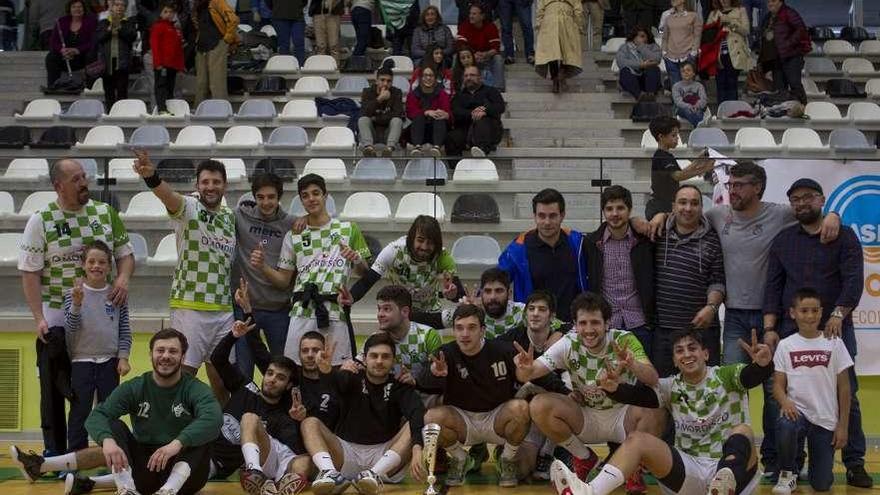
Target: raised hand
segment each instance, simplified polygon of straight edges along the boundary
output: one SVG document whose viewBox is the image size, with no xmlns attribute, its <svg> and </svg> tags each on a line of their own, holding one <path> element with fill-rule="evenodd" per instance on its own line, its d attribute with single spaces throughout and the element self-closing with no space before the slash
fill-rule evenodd
<svg viewBox="0 0 880 495">
<path fill-rule="evenodd" d="M 768 366 L 772 359 L 772 353 L 769 346 L 763 343 L 759 343 L 757 337 L 757 331 L 753 328 L 751 331 L 751 344 L 747 343 L 741 339 L 737 339 L 741 348 L 749 355 L 752 362 L 763 367 Z"/>
<path fill-rule="evenodd" d="M 250 302 L 249 295 L 248 284 L 245 278 L 241 276 L 239 287 L 235 290 L 234 297 L 235 301 L 242 309 L 246 313 L 251 313 L 252 309 L 252 306 Z"/>
<path fill-rule="evenodd" d="M 140 177 L 145 178 L 152 177 L 156 172 L 156 170 L 150 159 L 149 154 L 145 149 L 135 149 L 133 152 L 136 158 L 133 164 L 133 169 Z"/>
<path fill-rule="evenodd" d="M 628 343 L 626 340 L 621 347 L 617 342 L 612 342 L 612 345 L 614 353 L 617 357 L 619 364 L 618 368 L 620 368 L 622 373 L 622 369 L 631 369 L 634 363 L 634 355 L 628 348 Z"/>
<path fill-rule="evenodd" d="M 344 285 L 340 285 L 340 286 L 337 292 L 337 303 L 341 306 L 351 306 L 354 304 L 354 300 L 348 288 Z"/>
<path fill-rule="evenodd" d="M 613 393 L 617 390 L 620 383 L 620 377 L 624 369 L 623 363 L 618 364 L 616 367 L 613 367 L 610 362 L 606 359 L 605 368 L 599 374 L 596 379 L 597 386 L 607 393 Z"/>
<path fill-rule="evenodd" d="M 77 278 L 74 282 L 74 286 L 71 291 L 71 301 L 73 306 L 80 307 L 82 304 L 84 296 L 83 283 L 82 278 Z"/>
<path fill-rule="evenodd" d="M 291 418 L 297 421 L 303 421 L 307 416 L 307 411 L 302 402 L 301 393 L 298 387 L 293 387 L 291 390 L 291 407 L 289 410 L 289 414 Z"/>
<path fill-rule="evenodd" d="M 465 289 L 465 295 L 458 300 L 459 304 L 470 304 L 482 307 L 482 301 L 479 295 L 479 283 L 474 283 L 469 290 L 466 286 Z"/>
<path fill-rule="evenodd" d="M 250 254 L 249 262 L 252 267 L 259 270 L 263 268 L 265 263 L 265 255 L 263 250 L 262 245 L 258 245 Z"/>
<path fill-rule="evenodd" d="M 530 344 L 527 352 L 518 342 L 514 341 L 513 345 L 518 352 L 514 357 L 514 362 L 518 368 L 523 369 L 530 370 L 534 362 L 534 350 L 532 345 Z"/>
<path fill-rule="evenodd" d="M 340 255 L 354 266 L 363 263 L 363 259 L 358 252 L 353 249 L 345 244 L 340 244 Z"/>
<path fill-rule="evenodd" d="M 430 370 L 433 375 L 439 377 L 443 377 L 447 376 L 448 372 L 448 365 L 446 361 L 444 353 L 440 351 L 437 356 L 431 355 L 431 365 Z"/>
<path fill-rule="evenodd" d="M 327 339 L 324 349 L 318 352 L 316 358 L 316 364 L 320 372 L 324 374 L 329 374 L 332 370 L 332 360 L 338 342 Z"/>
<path fill-rule="evenodd" d="M 233 323 L 232 334 L 237 338 L 241 338 L 249 332 L 255 329 L 256 325 L 250 316 L 246 321 L 237 320 Z"/>
<path fill-rule="evenodd" d="M 454 278 L 451 274 L 444 272 L 442 275 L 443 290 L 442 291 L 445 298 L 449 300 L 454 300 L 458 293 L 458 288 L 454 282 Z"/>
</svg>

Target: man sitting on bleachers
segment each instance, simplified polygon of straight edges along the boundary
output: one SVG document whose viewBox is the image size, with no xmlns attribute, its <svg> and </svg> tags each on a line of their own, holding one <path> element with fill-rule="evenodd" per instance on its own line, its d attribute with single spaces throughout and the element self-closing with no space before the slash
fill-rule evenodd
<svg viewBox="0 0 880 495">
<path fill-rule="evenodd" d="M 453 118 L 455 129 L 448 134 L 446 148 L 447 154 L 451 156 L 459 156 L 466 147 L 470 147 L 472 157 L 484 157 L 490 152 L 495 150 L 502 137 L 503 131 L 501 116 L 505 110 L 505 103 L 499 90 L 483 84 L 480 71 L 477 66 L 469 66 L 464 71 L 464 88 L 454 96 L 452 103 Z"/>
<path fill-rule="evenodd" d="M 493 22 L 485 22 L 485 14 L 481 3 L 472 3 L 469 8 L 468 19 L 459 24 L 457 39 L 459 47 L 466 46 L 472 49 L 476 63 L 480 70 L 488 69 L 492 74 L 495 87 L 501 91 L 505 90 L 504 60 L 500 52 L 500 37 L 498 29 Z"/>
<path fill-rule="evenodd" d="M 382 156 L 390 157 L 399 141 L 405 116 L 403 98 L 401 90 L 393 86 L 393 62 L 388 61 L 377 70 L 375 83 L 363 89 L 361 97 L 362 109 L 358 122 L 360 146 L 365 157 L 375 157 L 374 137 L 385 137 L 386 145 L 382 151 Z"/>
</svg>

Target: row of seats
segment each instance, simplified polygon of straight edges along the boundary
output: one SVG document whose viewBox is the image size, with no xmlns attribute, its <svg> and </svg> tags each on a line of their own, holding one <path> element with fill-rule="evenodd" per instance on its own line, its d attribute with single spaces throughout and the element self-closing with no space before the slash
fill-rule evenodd
<svg viewBox="0 0 880 495">
<path fill-rule="evenodd" d="M 838 129 L 831 132 L 828 143 L 823 143 L 821 138 L 815 130 L 808 128 L 789 128 L 784 131 L 781 141 L 778 145 L 772 134 L 768 129 L 756 127 L 748 127 L 739 129 L 731 145 L 724 131 L 718 128 L 700 127 L 691 131 L 687 144 L 680 142 L 679 148 L 693 148 L 697 149 L 709 147 L 721 150 L 730 150 L 735 148 L 745 150 L 792 149 L 803 151 L 825 151 L 836 150 L 854 152 L 872 152 L 876 150 L 875 146 L 869 143 L 865 135 L 857 129 L 852 128 Z M 646 149 L 653 149 L 657 147 L 657 142 L 647 129 L 643 134 L 641 146 Z"/>
<path fill-rule="evenodd" d="M 820 47 L 820 51 L 827 55 L 846 55 L 858 53 L 865 55 L 880 55 L 880 40 L 865 40 L 859 43 L 858 47 L 846 40 L 839 40 L 838 39 L 825 41 Z"/>
<path fill-rule="evenodd" d="M 838 75 L 843 74 L 863 76 L 868 75 L 876 75 L 878 73 L 871 61 L 860 57 L 851 57 L 844 59 L 839 69 L 833 60 L 823 57 L 806 57 L 804 63 L 804 73 L 811 75 Z"/>
<path fill-rule="evenodd" d="M 856 123 L 875 124 L 880 124 L 880 106 L 873 102 L 854 102 L 848 105 L 845 118 L 835 103 L 824 101 L 810 101 L 805 107 L 804 112 L 811 120 L 819 122 L 830 122 L 851 121 Z M 751 104 L 741 100 L 729 100 L 719 104 L 717 112 L 717 118 L 724 120 L 740 119 L 750 117 L 732 117 L 740 112 L 755 112 Z"/>
<path fill-rule="evenodd" d="M 338 68 L 335 60 L 332 56 L 326 55 L 315 55 L 309 56 L 301 68 L 296 57 L 291 55 L 273 55 L 268 60 L 262 71 L 265 74 L 330 73 L 336 72 Z M 388 60 L 393 60 L 395 65 L 393 70 L 394 74 L 410 75 L 414 69 L 414 63 L 408 56 L 389 56 L 384 59 L 383 63 Z"/>
</svg>

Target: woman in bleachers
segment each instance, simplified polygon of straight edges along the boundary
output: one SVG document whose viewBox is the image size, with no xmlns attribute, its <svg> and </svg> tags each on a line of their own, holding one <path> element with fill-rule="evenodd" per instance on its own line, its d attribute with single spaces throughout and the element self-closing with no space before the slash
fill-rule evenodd
<svg viewBox="0 0 880 495">
<path fill-rule="evenodd" d="M 695 64 L 700 47 L 702 26 L 702 19 L 698 17 L 688 4 L 692 0 L 671 0 L 671 8 L 662 13 L 659 27 L 661 34 L 663 55 L 668 76 L 670 80 L 670 85 L 674 85 L 681 80 L 681 66 L 688 62 Z"/>
<path fill-rule="evenodd" d="M 104 64 L 104 72 L 102 76 L 105 95 L 105 104 L 108 110 L 118 99 L 126 99 L 128 95 L 129 72 L 132 55 L 132 46 L 137 37 L 137 30 L 134 22 L 124 17 L 126 5 L 124 0 L 111 0 L 108 17 L 99 23 L 97 33 L 97 53 L 99 58 Z"/>
<path fill-rule="evenodd" d="M 627 41 L 617 52 L 615 60 L 619 68 L 619 84 L 621 89 L 639 100 L 644 96 L 653 98 L 661 86 L 661 73 L 659 67 L 661 56 L 661 49 L 655 42 L 651 30 L 636 26 L 627 37 Z"/>
<path fill-rule="evenodd" d="M 452 80 L 453 94 L 461 91 L 463 84 L 463 74 L 465 69 L 470 66 L 477 64 L 474 55 L 473 50 L 468 47 L 461 47 L 457 52 L 453 63 L 452 76 Z M 483 85 L 493 86 L 494 79 L 490 70 L 481 70 Z"/>
<path fill-rule="evenodd" d="M 438 46 L 437 47 L 429 46 L 426 52 L 431 54 L 431 57 L 425 57 L 414 71 L 410 79 L 411 90 L 417 88 L 421 83 L 421 76 L 424 68 L 429 67 L 433 69 L 437 77 L 437 84 L 452 96 L 454 94 L 453 79 L 453 73 L 445 64 L 446 59 L 443 48 Z"/>
<path fill-rule="evenodd" d="M 67 69 L 66 61 L 70 63 L 70 69 L 74 71 L 79 70 L 85 67 L 87 57 L 94 47 L 97 18 L 89 12 L 83 0 L 70 0 L 66 7 L 66 15 L 58 19 L 55 25 L 50 38 L 50 50 L 46 57 L 47 86 L 51 86 Z"/>
<path fill-rule="evenodd" d="M 811 42 L 805 23 L 799 14 L 782 0 L 768 0 L 768 13 L 763 20 L 761 26 L 761 44 L 759 52 L 759 62 L 764 72 L 772 71 L 773 75 L 774 88 L 777 92 L 788 90 L 794 98 L 805 104 L 807 103 L 806 94 L 801 80 L 804 63 L 804 56 L 812 50 Z"/>
<path fill-rule="evenodd" d="M 432 67 L 423 67 L 421 71 L 421 78 L 420 85 L 408 93 L 406 105 L 407 116 L 412 122 L 410 129 L 410 142 L 414 146 L 411 153 L 414 157 L 422 156 L 424 151 L 435 157 L 440 157 L 442 153 L 439 147 L 444 143 L 449 125 L 451 113 L 451 100 L 449 95 L 437 82 L 437 77 L 435 71 Z"/>
<path fill-rule="evenodd" d="M 539 0 L 537 5 L 535 27 L 537 31 L 537 45 L 535 57 L 535 70 L 543 79 L 549 75 L 553 82 L 553 92 L 557 93 L 565 89 L 566 79 L 578 75 L 582 70 L 582 52 L 581 41 L 584 36 L 586 27 L 581 0 Z"/>
<path fill-rule="evenodd" d="M 440 47 L 446 60 L 450 62 L 455 51 L 455 39 L 449 27 L 444 24 L 439 10 L 436 6 L 430 5 L 422 12 L 420 21 L 413 33 L 410 56 L 415 64 L 420 64 L 422 60 L 431 54 L 430 47 Z"/>
<path fill-rule="evenodd" d="M 718 72 L 716 76 L 717 97 L 719 102 L 738 99 L 738 80 L 740 72 L 750 70 L 753 63 L 749 47 L 748 40 L 750 31 L 746 9 L 740 5 L 740 0 L 713 0 L 713 9 L 708 17 L 707 24 L 721 22 L 722 30 L 728 34 L 722 42 L 718 60 Z"/>
</svg>

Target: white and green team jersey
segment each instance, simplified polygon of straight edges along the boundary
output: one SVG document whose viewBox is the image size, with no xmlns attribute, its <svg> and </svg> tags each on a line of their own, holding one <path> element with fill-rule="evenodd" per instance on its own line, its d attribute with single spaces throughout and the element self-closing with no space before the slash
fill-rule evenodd
<svg viewBox="0 0 880 495">
<path fill-rule="evenodd" d="M 433 328 L 429 326 L 413 322 L 411 322 L 409 331 L 401 340 L 396 342 L 396 364 L 412 368 L 413 363 L 424 363 L 429 361 L 429 356 L 435 352 L 442 344 L 441 338 L 438 332 Z"/>
<path fill-rule="evenodd" d="M 484 317 L 485 329 L 485 339 L 492 339 L 502 335 L 511 329 L 520 326 L 523 322 L 525 314 L 525 303 L 517 302 L 509 299 L 507 303 L 506 312 L 501 316 L 495 319 L 486 313 Z M 448 328 L 453 327 L 453 319 L 454 309 L 448 309 L 443 311 L 442 315 L 444 326 Z M 555 318 L 551 322 L 551 332 L 560 329 L 563 325 L 562 321 Z"/>
<path fill-rule="evenodd" d="M 601 410 L 610 409 L 623 406 L 607 397 L 603 390 L 598 387 L 596 380 L 600 372 L 605 369 L 607 361 L 614 368 L 618 363 L 617 357 L 614 353 L 613 342 L 622 348 L 625 344 L 636 361 L 645 363 L 649 362 L 641 344 L 635 335 L 627 331 L 610 329 L 606 332 L 606 343 L 602 352 L 598 355 L 590 352 L 575 332 L 568 333 L 555 343 L 542 355 L 535 360 L 551 370 L 565 370 L 570 373 L 573 389 L 582 393 L 586 402 L 585 407 Z M 625 370 L 620 382 L 632 384 L 636 383 L 636 378 L 630 370 Z"/>
<path fill-rule="evenodd" d="M 84 246 L 100 241 L 106 244 L 113 252 L 116 259 L 129 255 L 132 251 L 127 232 L 116 210 L 105 203 L 90 200 L 78 212 L 63 211 L 56 202 L 52 202 L 44 209 L 36 212 L 29 219 L 21 238 L 18 267 L 22 271 L 41 272 L 41 300 L 51 308 L 62 309 L 64 296 L 74 285 L 76 279 L 83 276 L 82 259 Z"/>
<path fill-rule="evenodd" d="M 325 225 L 318 227 L 309 227 L 298 234 L 288 231 L 284 239 L 279 257 L 278 268 L 297 272 L 293 292 L 302 292 L 308 282 L 317 285 L 319 294 L 326 295 L 336 294 L 341 286 L 347 286 L 352 264 L 340 255 L 341 245 L 346 245 L 357 252 L 366 260 L 369 256 L 369 250 L 362 234 L 355 223 L 333 219 Z M 314 316 L 314 307 L 306 307 L 300 302 L 294 302 L 290 313 L 291 317 L 310 318 Z M 329 305 L 330 320 L 339 321 L 341 313 L 339 305 L 334 301 L 323 303 Z"/>
<path fill-rule="evenodd" d="M 675 444 L 678 449 L 693 456 L 717 459 L 721 457 L 723 444 L 734 426 L 750 423 L 749 415 L 748 390 L 741 384 L 740 375 L 746 364 L 734 364 L 718 367 L 708 367 L 706 377 L 701 383 L 693 385 L 684 381 L 680 374 L 660 380 L 656 391 L 661 405 L 670 411 L 675 425 Z"/>
<path fill-rule="evenodd" d="M 208 210 L 198 199 L 191 196 L 182 196 L 183 204 L 180 211 L 168 214 L 175 224 L 175 233 L 177 242 L 178 262 L 171 288 L 170 307 L 203 311 L 232 311 L 231 290 L 231 272 L 236 245 L 234 212 L 226 206 L 221 206 L 215 211 Z"/>
<path fill-rule="evenodd" d="M 454 276 L 456 272 L 456 267 L 454 259 L 444 248 L 433 261 L 419 262 L 414 260 L 407 249 L 405 236 L 390 243 L 380 252 L 371 268 L 375 272 L 389 279 L 392 284 L 400 285 L 408 289 L 412 296 L 413 310 L 428 312 L 440 311 L 441 305 L 439 294 L 442 290 L 441 277 L 444 273 Z"/>
</svg>

